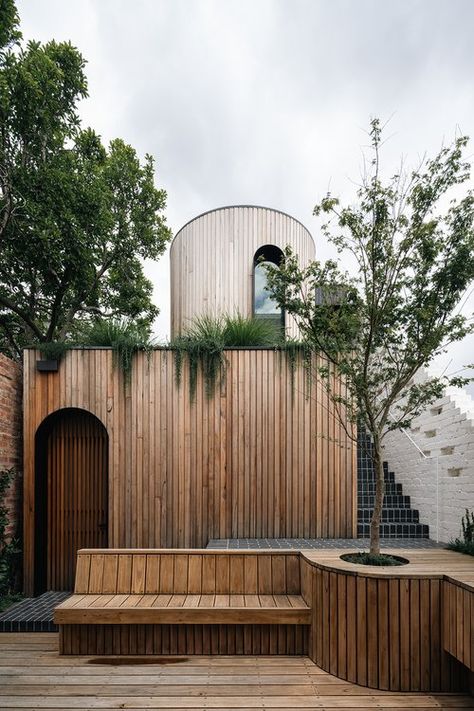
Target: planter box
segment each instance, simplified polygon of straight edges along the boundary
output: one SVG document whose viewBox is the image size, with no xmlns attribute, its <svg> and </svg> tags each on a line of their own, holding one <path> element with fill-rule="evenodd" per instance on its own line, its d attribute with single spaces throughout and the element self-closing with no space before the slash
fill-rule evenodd
<svg viewBox="0 0 474 711">
<path fill-rule="evenodd" d="M 36 371 L 43 372 L 56 372 L 58 369 L 58 360 L 40 360 L 36 361 Z"/>
</svg>

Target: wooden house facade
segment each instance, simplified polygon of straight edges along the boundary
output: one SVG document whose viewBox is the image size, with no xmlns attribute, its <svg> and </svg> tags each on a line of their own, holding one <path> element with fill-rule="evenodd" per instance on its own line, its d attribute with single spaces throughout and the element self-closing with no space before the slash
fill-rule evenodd
<svg viewBox="0 0 474 711">
<path fill-rule="evenodd" d="M 36 363 L 41 355 L 33 349 L 24 352 L 24 495 L 25 593 L 50 589 L 71 589 L 76 551 L 79 547 L 162 548 L 205 547 L 209 540 L 218 538 L 355 537 L 357 528 L 356 495 L 356 447 L 336 415 L 325 388 L 317 376 L 310 377 L 300 364 L 293 370 L 285 352 L 269 349 L 225 350 L 226 372 L 210 397 L 200 374 L 194 397 L 190 391 L 188 366 L 184 363 L 180 384 L 177 380 L 175 356 L 171 350 L 160 349 L 135 355 L 129 383 L 115 364 L 111 348 L 67 350 L 56 372 L 38 372 Z"/>
</svg>

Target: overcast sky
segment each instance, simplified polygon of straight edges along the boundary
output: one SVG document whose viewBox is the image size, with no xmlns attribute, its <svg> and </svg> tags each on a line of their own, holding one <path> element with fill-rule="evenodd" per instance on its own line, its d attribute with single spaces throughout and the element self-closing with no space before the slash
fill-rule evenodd
<svg viewBox="0 0 474 711">
<path fill-rule="evenodd" d="M 174 232 L 199 213 L 222 205 L 248 203 L 278 208 L 301 220 L 313 234 L 319 259 L 332 254 L 320 233 L 318 220 L 312 216 L 313 206 L 329 189 L 350 201 L 359 175 L 370 116 L 390 120 L 382 158 L 390 171 L 403 155 L 408 166 L 415 165 L 424 153 L 433 154 L 460 131 L 474 136 L 474 0 L 202 0 L 18 0 L 24 38 L 70 40 L 86 57 L 90 98 L 80 105 L 84 123 L 93 126 L 106 141 L 117 136 L 132 144 L 142 156 L 149 151 L 157 160 L 157 184 L 168 192 L 167 221 Z M 161 340 L 169 336 L 169 261 L 167 253 L 158 264 L 148 264 L 146 270 L 155 285 L 155 301 L 162 311 L 155 329 Z M 439 364 L 450 372 L 474 360 L 474 337 L 456 346 Z"/>
</svg>

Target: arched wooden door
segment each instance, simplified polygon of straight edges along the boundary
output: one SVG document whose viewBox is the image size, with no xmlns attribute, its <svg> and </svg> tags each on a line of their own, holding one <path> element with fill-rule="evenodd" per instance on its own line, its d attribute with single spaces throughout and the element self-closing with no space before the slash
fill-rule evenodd
<svg viewBox="0 0 474 711">
<path fill-rule="evenodd" d="M 108 469 L 108 437 L 106 429 L 96 417 L 86 411 L 75 409 L 68 409 L 52 414 L 42 426 L 38 435 L 42 440 L 39 444 L 39 470 L 36 475 L 42 480 L 43 487 L 39 486 L 39 525 L 43 524 L 44 528 L 42 533 L 44 552 L 39 551 L 40 564 L 46 568 L 40 587 L 50 590 L 72 590 L 74 585 L 76 553 L 79 548 L 107 547 Z"/>
</svg>

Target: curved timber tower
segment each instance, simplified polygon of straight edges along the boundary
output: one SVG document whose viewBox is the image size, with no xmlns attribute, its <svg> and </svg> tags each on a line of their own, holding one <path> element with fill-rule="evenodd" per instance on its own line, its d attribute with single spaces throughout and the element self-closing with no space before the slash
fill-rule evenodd
<svg viewBox="0 0 474 711">
<path fill-rule="evenodd" d="M 184 331 L 194 317 L 206 314 L 213 315 L 239 312 L 243 315 L 281 320 L 288 336 L 297 337 L 298 331 L 291 317 L 282 313 L 265 290 L 265 273 L 261 265 L 260 259 L 278 264 L 284 248 L 290 244 L 303 267 L 315 257 L 315 248 L 311 234 L 299 221 L 280 211 L 260 206 L 230 206 L 212 210 L 196 217 L 179 230 L 172 243 L 170 252 L 171 272 L 171 337 L 175 336 Z"/>
</svg>

